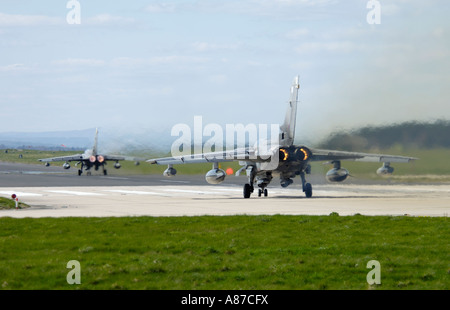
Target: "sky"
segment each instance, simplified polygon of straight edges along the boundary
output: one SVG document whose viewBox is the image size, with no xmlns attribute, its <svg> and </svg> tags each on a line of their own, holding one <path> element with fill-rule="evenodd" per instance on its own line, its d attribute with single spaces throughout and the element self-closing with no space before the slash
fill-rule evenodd
<svg viewBox="0 0 450 310">
<path fill-rule="evenodd" d="M 296 142 L 319 140 L 335 130 L 347 130 L 367 125 L 383 125 L 407 121 L 430 121 L 450 118 L 450 1 L 396 0 L 232 0 L 160 1 L 48 0 L 42 1 L 0 0 L 0 132 L 36 132 L 78 130 L 98 128 L 119 140 L 132 136 L 154 141 L 180 123 L 193 125 L 194 116 L 202 116 L 204 124 L 277 124 L 283 121 L 291 84 L 295 76 L 300 76 L 299 108 L 297 119 Z M 380 6 L 379 24 L 369 23 L 367 16 L 374 13 L 368 2 L 378 2 Z M 79 15 L 73 15 L 72 1 L 80 4 Z M 79 17 L 79 24 L 72 23 L 74 16 Z"/>
</svg>

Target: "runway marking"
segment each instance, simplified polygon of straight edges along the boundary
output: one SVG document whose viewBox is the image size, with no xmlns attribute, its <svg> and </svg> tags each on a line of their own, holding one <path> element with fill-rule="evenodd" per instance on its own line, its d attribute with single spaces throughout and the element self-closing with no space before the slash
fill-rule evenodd
<svg viewBox="0 0 450 310">
<path fill-rule="evenodd" d="M 0 195 L 6 195 L 10 197 L 12 194 L 16 194 L 19 199 L 21 198 L 19 197 L 39 197 L 43 196 L 42 194 L 30 193 L 25 192 L 9 191 L 0 191 Z"/>
<path fill-rule="evenodd" d="M 107 176 L 109 177 L 99 177 L 105 179 L 121 180 L 129 180 L 129 178 L 121 177 L 111 177 Z"/>
<path fill-rule="evenodd" d="M 175 192 L 186 193 L 203 194 L 212 194 L 210 195 L 222 194 L 218 192 L 206 191 L 190 190 L 172 189 L 164 189 L 164 191 Z"/>
<path fill-rule="evenodd" d="M 107 192 L 119 193 L 137 195 L 156 195 L 168 197 L 170 196 L 172 196 L 167 194 L 154 192 L 144 191 L 140 191 L 122 190 L 103 190 Z"/>
<path fill-rule="evenodd" d="M 65 194 L 79 196 L 104 196 L 104 194 L 95 193 L 87 192 L 74 191 L 60 190 L 45 190 L 45 192 L 55 193 L 60 194 Z"/>
<path fill-rule="evenodd" d="M 225 191 L 240 192 L 242 192 L 242 189 L 232 188 L 216 188 L 216 190 Z"/>
<path fill-rule="evenodd" d="M 172 183 L 183 183 L 187 184 L 192 182 L 189 181 L 186 181 L 172 180 L 160 180 L 161 182 Z"/>
</svg>

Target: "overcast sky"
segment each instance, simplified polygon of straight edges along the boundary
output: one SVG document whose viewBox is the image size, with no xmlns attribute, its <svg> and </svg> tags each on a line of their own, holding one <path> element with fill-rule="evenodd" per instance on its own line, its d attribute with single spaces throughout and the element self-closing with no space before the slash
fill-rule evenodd
<svg viewBox="0 0 450 310">
<path fill-rule="evenodd" d="M 193 124 L 194 115 L 202 115 L 204 124 L 249 123 L 280 123 L 284 118 L 291 83 L 296 75 L 300 76 L 300 103 L 297 122 L 297 141 L 316 139 L 336 129 L 346 129 L 368 124 L 375 125 L 414 120 L 425 121 L 450 117 L 450 1 L 396 0 L 381 0 L 381 24 L 367 23 L 367 0 L 234 0 L 161 1 L 143 0 L 124 1 L 80 0 L 80 24 L 68 24 L 67 17 L 69 11 L 66 0 L 27 1 L 13 0 L 0 0 L 0 132 L 17 131 L 32 132 L 82 129 L 99 127 L 108 132 L 123 135 L 139 132 L 149 137 L 153 131 L 169 131 L 177 123 Z"/>
</svg>

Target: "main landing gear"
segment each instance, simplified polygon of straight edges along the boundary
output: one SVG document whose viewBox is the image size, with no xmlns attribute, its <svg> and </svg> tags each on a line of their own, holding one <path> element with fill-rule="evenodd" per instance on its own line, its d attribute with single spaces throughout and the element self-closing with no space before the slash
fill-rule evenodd
<svg viewBox="0 0 450 310">
<path fill-rule="evenodd" d="M 254 185 L 253 187 L 255 176 L 253 172 L 253 169 L 250 168 L 249 174 L 248 172 L 249 178 L 249 183 L 245 184 L 243 190 L 244 199 L 245 198 L 250 198 L 251 195 L 254 191 Z M 312 196 L 312 186 L 310 183 L 306 182 L 305 173 L 306 172 L 301 172 L 300 175 L 302 182 L 302 189 L 305 194 L 306 198 L 311 198 Z M 268 192 L 266 187 L 268 183 L 266 182 L 261 182 L 258 186 L 262 187 L 258 189 L 258 197 L 261 197 L 263 194 L 265 198 L 266 197 L 268 196 Z"/>
<path fill-rule="evenodd" d="M 78 174 L 80 177 L 83 173 L 83 168 L 85 169 L 87 176 L 91 176 L 91 170 L 89 166 L 82 164 L 81 168 L 78 170 Z M 107 169 L 105 169 L 104 165 L 102 165 L 103 173 L 104 176 L 107 176 Z M 98 167 L 95 167 L 96 172 L 98 169 Z"/>
<path fill-rule="evenodd" d="M 250 198 L 251 195 L 254 191 L 254 187 L 247 183 L 246 185 L 245 183 L 243 190 L 244 198 Z M 265 188 L 259 188 L 258 191 L 258 197 L 261 197 L 263 194 L 265 198 L 266 197 L 268 196 L 268 190 Z"/>
<path fill-rule="evenodd" d="M 254 188 L 253 183 L 254 185 L 256 175 L 255 170 L 256 170 L 253 166 L 249 166 L 246 171 L 248 176 L 249 182 L 250 183 L 245 184 L 243 190 L 244 199 L 245 198 L 250 198 L 251 194 L 254 192 Z M 270 182 L 272 180 L 272 176 L 270 172 L 269 172 L 264 176 L 258 176 L 257 180 L 257 184 L 259 188 L 258 191 L 258 197 L 261 197 L 263 194 L 265 198 L 266 197 L 268 196 L 268 191 L 266 187 Z"/>
<path fill-rule="evenodd" d="M 300 175 L 302 182 L 302 187 L 303 191 L 305 194 L 306 198 L 311 198 L 312 196 L 312 186 L 311 184 L 306 182 L 305 174 L 306 173 L 302 171 L 300 174 Z"/>
<path fill-rule="evenodd" d="M 252 192 L 253 194 L 254 189 L 255 188 L 251 185 L 247 183 L 247 184 L 244 185 L 243 192 L 244 198 L 250 198 L 251 194 Z"/>
</svg>

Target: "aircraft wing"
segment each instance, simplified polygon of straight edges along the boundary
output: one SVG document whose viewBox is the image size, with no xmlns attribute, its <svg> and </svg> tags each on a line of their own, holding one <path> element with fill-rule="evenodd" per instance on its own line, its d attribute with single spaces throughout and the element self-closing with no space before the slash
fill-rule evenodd
<svg viewBox="0 0 450 310">
<path fill-rule="evenodd" d="M 196 163 L 209 163 L 220 162 L 241 161 L 264 162 L 271 160 L 266 156 L 264 157 L 258 156 L 253 148 L 242 148 L 229 151 L 207 153 L 191 155 L 150 159 L 146 161 L 152 164 L 165 165 Z M 402 163 L 407 163 L 418 158 L 392 155 L 341 151 L 308 148 L 311 152 L 311 161 L 328 161 L 341 160 L 367 162 L 379 162 Z"/>
<path fill-rule="evenodd" d="M 402 163 L 407 163 L 414 160 L 417 160 L 417 158 L 392 155 L 351 152 L 344 151 L 326 150 L 309 148 L 312 153 L 311 160 L 314 161 L 323 161 L 346 160 L 350 161 L 371 162 L 379 162 Z"/>
<path fill-rule="evenodd" d="M 113 161 L 126 160 L 126 157 L 125 156 L 111 155 L 102 155 L 106 161 Z"/>
<path fill-rule="evenodd" d="M 79 161 L 85 159 L 84 154 L 78 154 L 74 155 L 66 156 L 47 158 L 43 159 L 39 159 L 39 161 L 44 162 L 51 162 L 64 161 L 68 162 L 73 161 Z"/>
<path fill-rule="evenodd" d="M 220 162 L 243 161 L 262 162 L 266 161 L 271 158 L 258 156 L 253 148 L 250 147 L 246 148 L 241 148 L 235 149 L 228 151 L 218 152 L 214 152 L 198 154 L 182 156 L 168 157 L 163 158 L 151 159 L 146 161 L 152 164 L 167 165 L 179 164 L 196 163 L 209 163 Z"/>
<path fill-rule="evenodd" d="M 74 161 L 88 160 L 90 158 L 83 154 L 76 154 L 74 155 L 64 156 L 58 157 L 39 159 L 39 161 L 44 162 L 54 162 L 63 161 L 67 162 Z M 111 161 L 128 160 L 132 161 L 136 161 L 143 160 L 134 157 L 130 157 L 115 155 L 102 155 L 106 161 Z"/>
</svg>

